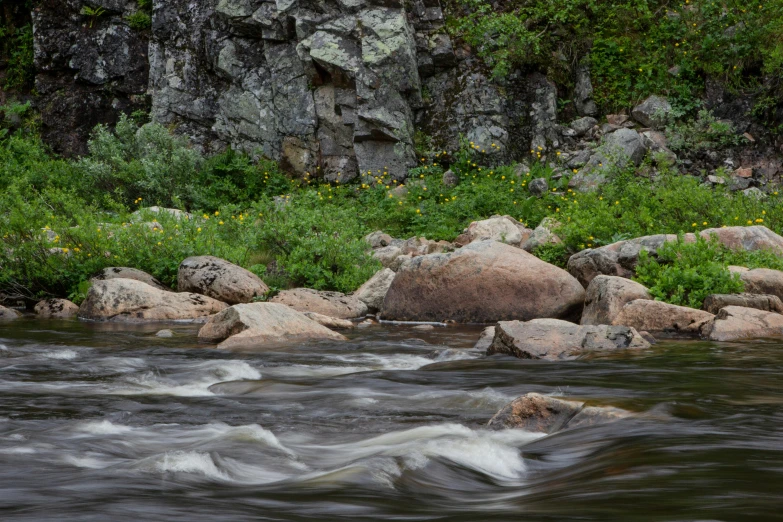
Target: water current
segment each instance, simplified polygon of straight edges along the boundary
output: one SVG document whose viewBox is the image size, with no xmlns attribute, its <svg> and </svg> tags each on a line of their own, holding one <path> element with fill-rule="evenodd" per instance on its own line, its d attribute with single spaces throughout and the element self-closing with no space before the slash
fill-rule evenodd
<svg viewBox="0 0 783 522">
<path fill-rule="evenodd" d="M 484 355 L 471 349 L 481 329 L 452 327 L 423 331 L 404 326 L 378 326 L 349 332 L 349 342 L 299 344 L 256 353 L 228 352 L 197 342 L 195 325 L 115 325 L 24 319 L 0 324 L 0 521 L 58 521 L 423 520 L 630 521 L 783 520 L 783 345 L 771 341 L 740 344 L 666 341 L 640 353 L 595 356 L 569 362 L 543 362 Z M 635 418 L 545 436 L 520 430 L 488 431 L 485 424 L 504 404 L 530 391 L 629 409 L 638 414 Z M 172 328 L 176 336 L 165 340 L 154 335 L 162 327 Z"/>
</svg>

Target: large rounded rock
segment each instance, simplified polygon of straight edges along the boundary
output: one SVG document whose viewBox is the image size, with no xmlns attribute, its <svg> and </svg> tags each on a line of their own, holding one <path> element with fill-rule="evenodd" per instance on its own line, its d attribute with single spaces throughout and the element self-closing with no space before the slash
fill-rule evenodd
<svg viewBox="0 0 783 522">
<path fill-rule="evenodd" d="M 535 393 L 529 393 L 516 399 L 502 408 L 488 423 L 488 429 L 522 429 L 529 432 L 550 434 L 560 430 L 577 428 L 612 422 L 631 416 L 631 412 L 613 407 L 604 407 L 586 406 L 583 402 L 560 399 Z"/>
<path fill-rule="evenodd" d="M 715 341 L 731 341 L 758 338 L 783 338 L 783 315 L 777 313 L 735 306 L 727 306 L 720 310 L 713 320 L 702 327 L 702 336 L 707 339 Z"/>
<path fill-rule="evenodd" d="M 269 291 L 268 287 L 259 277 L 245 269 L 222 259 L 211 256 L 196 256 L 187 258 L 180 264 L 178 272 L 178 291 L 199 293 L 230 304 L 250 303 L 255 297 L 261 297 Z"/>
<path fill-rule="evenodd" d="M 34 310 L 39 318 L 71 318 L 76 316 L 79 310 L 79 306 L 72 302 L 66 299 L 61 299 L 53 298 L 40 301 L 35 305 Z"/>
<path fill-rule="evenodd" d="M 354 295 L 349 296 L 338 292 L 315 291 L 306 287 L 282 291 L 271 300 L 271 302 L 286 305 L 300 312 L 312 312 L 340 319 L 352 319 L 365 316 L 368 311 L 367 305 Z"/>
<path fill-rule="evenodd" d="M 777 270 L 760 268 L 740 272 L 740 279 L 744 284 L 746 292 L 753 294 L 768 294 L 783 299 L 783 272 Z"/>
<path fill-rule="evenodd" d="M 85 319 L 121 321 L 153 321 L 182 320 L 204 318 L 221 311 L 229 305 L 203 295 L 191 293 L 178 293 L 161 290 L 142 282 L 129 279 L 112 279 L 103 281 L 94 281 L 85 300 L 80 307 L 78 316 Z"/>
<path fill-rule="evenodd" d="M 667 99 L 655 95 L 651 95 L 640 104 L 633 108 L 631 115 L 636 121 L 647 127 L 659 127 L 666 124 L 667 117 L 672 110 L 672 106 Z"/>
<path fill-rule="evenodd" d="M 354 294 L 357 298 L 367 306 L 369 312 L 375 313 L 380 310 L 387 292 L 396 274 L 394 271 L 388 268 L 383 268 L 375 274 L 358 289 Z"/>
<path fill-rule="evenodd" d="M 620 277 L 599 275 L 592 280 L 587 288 L 585 306 L 580 325 L 610 325 L 626 304 L 637 299 L 652 299 L 648 289 L 639 283 Z"/>
<path fill-rule="evenodd" d="M 103 269 L 91 278 L 91 281 L 101 281 L 115 279 L 128 279 L 142 282 L 161 290 L 170 291 L 171 289 L 166 287 L 159 281 L 151 275 L 143 271 L 134 268 L 126 267 L 108 267 Z"/>
<path fill-rule="evenodd" d="M 579 326 L 565 321 L 546 319 L 539 319 L 526 322 L 518 321 L 501 321 L 495 328 L 495 336 L 486 354 L 490 355 L 498 353 L 510 355 L 524 359 L 569 360 L 575 359 L 591 351 L 611 351 L 648 348 L 650 344 L 641 337 L 635 329 L 624 326 L 590 325 Z"/>
<path fill-rule="evenodd" d="M 451 320 L 464 323 L 489 323 L 501 320 L 528 320 L 538 318 L 579 318 L 584 300 L 584 288 L 564 270 L 547 263 L 520 249 L 493 241 L 478 241 L 449 254 L 419 256 L 405 262 L 398 272 L 386 296 L 382 310 L 383 319 L 413 321 L 440 321 Z"/>
<path fill-rule="evenodd" d="M 0 305 L 0 321 L 5 320 L 11 320 L 19 318 L 23 315 L 15 310 Z"/>
<path fill-rule="evenodd" d="M 487 240 L 491 240 L 500 242 L 514 246 L 519 246 L 524 242 L 528 240 L 533 233 L 533 230 L 528 229 L 510 216 L 494 216 L 488 219 L 480 221 L 472 222 L 455 241 L 456 244 L 464 246 L 476 241 Z"/>
<path fill-rule="evenodd" d="M 679 335 L 694 336 L 698 335 L 702 326 L 712 320 L 714 316 L 708 312 L 691 308 L 669 304 L 664 302 L 642 299 L 632 301 L 625 305 L 617 316 L 613 319 L 612 324 L 632 327 L 639 331 L 643 331 L 673 335 Z"/>
<path fill-rule="evenodd" d="M 252 303 L 231 306 L 211 318 L 199 331 L 199 338 L 212 341 L 223 341 L 217 348 L 261 348 L 266 344 L 306 340 L 345 340 L 345 337 L 327 328 L 285 305 L 274 303 Z"/>
</svg>

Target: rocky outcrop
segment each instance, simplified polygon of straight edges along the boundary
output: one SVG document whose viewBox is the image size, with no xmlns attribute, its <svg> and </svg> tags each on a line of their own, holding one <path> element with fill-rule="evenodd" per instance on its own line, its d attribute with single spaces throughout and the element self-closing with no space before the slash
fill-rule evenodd
<svg viewBox="0 0 783 522">
<path fill-rule="evenodd" d="M 702 326 L 713 319 L 713 314 L 700 310 L 647 299 L 633 300 L 625 305 L 617 316 L 613 319 L 612 324 L 617 325 L 622 325 L 634 328 L 639 331 L 645 331 L 653 333 L 663 333 L 671 335 L 698 336 Z"/>
<path fill-rule="evenodd" d="M 601 274 L 629 278 L 633 277 L 639 254 L 643 249 L 654 255 L 660 246 L 667 241 L 676 241 L 677 235 L 660 234 L 621 241 L 595 249 L 586 249 L 572 256 L 568 263 L 568 271 L 586 287 L 595 276 Z M 783 237 L 762 226 L 749 226 L 706 229 L 698 234 L 707 240 L 714 236 L 721 243 L 731 249 L 748 251 L 765 250 L 783 254 Z M 684 242 L 695 242 L 696 236 L 690 233 L 684 235 Z M 769 292 L 757 292 L 753 293 L 771 293 Z"/>
<path fill-rule="evenodd" d="M 138 269 L 126 267 L 109 267 L 103 269 L 91 278 L 91 282 L 115 279 L 129 279 L 139 281 L 151 286 L 160 290 L 170 291 L 171 289 L 166 287 L 151 275 Z"/>
<path fill-rule="evenodd" d="M 755 309 L 783 314 L 783 301 L 778 297 L 774 295 L 744 293 L 742 294 L 714 294 L 705 298 L 702 309 L 710 313 L 717 314 L 723 308 L 730 306 L 735 306 Z"/>
<path fill-rule="evenodd" d="M 520 249 L 492 241 L 477 241 L 452 253 L 420 256 L 405 262 L 398 272 L 386 296 L 382 310 L 383 319 L 413 321 L 454 321 L 464 323 L 489 323 L 501 320 L 527 320 L 544 317 L 561 318 L 577 318 L 581 312 L 584 299 L 584 291 L 576 280 L 563 270 L 544 262 Z"/>
<path fill-rule="evenodd" d="M 589 352 L 649 348 L 649 343 L 642 338 L 635 329 L 624 326 L 590 325 L 577 325 L 563 321 L 548 319 L 525 321 L 501 321 L 495 328 L 495 335 L 491 345 L 487 352 L 489 355 L 499 353 L 526 359 L 567 360 L 575 359 Z"/>
<path fill-rule="evenodd" d="M 522 429 L 530 432 L 550 434 L 565 429 L 570 429 L 617 421 L 631 416 L 631 412 L 612 407 L 585 407 L 585 402 L 564 400 L 536 393 L 529 393 L 516 399 L 502 408 L 488 423 L 488 428 L 496 430 L 503 429 Z"/>
<path fill-rule="evenodd" d="M 34 308 L 35 313 L 41 318 L 70 318 L 74 317 L 78 314 L 79 308 L 76 304 L 66 299 L 53 298 L 44 300 L 37 303 Z"/>
<path fill-rule="evenodd" d="M 264 296 L 270 289 L 258 276 L 247 270 L 222 259 L 211 256 L 196 256 L 185 259 L 179 266 L 177 279 L 179 292 L 193 292 L 208 296 L 229 304 L 249 303 L 255 298 Z"/>
<path fill-rule="evenodd" d="M 285 305 L 274 303 L 251 303 L 231 306 L 213 317 L 200 329 L 198 338 L 214 342 L 222 341 L 217 348 L 230 349 L 236 348 L 253 349 L 262 349 L 268 344 L 307 340 L 345 340 L 345 337 L 323 326 Z"/>
<path fill-rule="evenodd" d="M 358 289 L 353 295 L 367 306 L 368 312 L 375 313 L 379 311 L 383 305 L 383 301 L 395 276 L 395 272 L 388 268 L 383 268 L 375 274 Z"/>
<path fill-rule="evenodd" d="M 648 289 L 642 285 L 631 280 L 619 277 L 599 275 L 592 280 L 587 288 L 585 305 L 580 324 L 585 325 L 606 325 L 617 324 L 612 321 L 619 315 L 626 304 L 637 299 L 652 299 Z"/>
<path fill-rule="evenodd" d="M 9 320 L 20 318 L 22 314 L 15 310 L 10 308 L 5 307 L 0 304 L 0 321 Z"/>
<path fill-rule="evenodd" d="M 284 290 L 277 294 L 270 302 L 282 304 L 300 312 L 313 312 L 323 315 L 340 319 L 351 319 L 363 317 L 367 314 L 368 308 L 356 295 L 347 295 L 337 292 L 318 291 L 305 288 L 299 288 L 288 290 Z"/>
<path fill-rule="evenodd" d="M 204 318 L 224 310 L 228 305 L 209 297 L 192 293 L 178 293 L 161 290 L 142 282 L 129 279 L 112 279 L 101 281 L 94 281 L 85 300 L 80 307 L 78 317 L 85 319 L 108 321 L 159 321 L 197 319 Z"/>
<path fill-rule="evenodd" d="M 702 336 L 708 340 L 717 341 L 732 341 L 759 338 L 783 338 L 783 315 L 756 309 L 734 306 L 728 306 L 721 309 L 715 317 L 702 328 Z"/>
</svg>

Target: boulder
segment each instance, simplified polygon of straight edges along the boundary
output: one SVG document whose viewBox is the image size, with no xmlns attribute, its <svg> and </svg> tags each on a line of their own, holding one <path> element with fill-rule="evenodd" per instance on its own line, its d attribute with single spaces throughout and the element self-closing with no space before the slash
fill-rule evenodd
<svg viewBox="0 0 783 522">
<path fill-rule="evenodd" d="M 556 220 L 548 217 L 543 219 L 539 225 L 534 229 L 528 239 L 522 243 L 521 248 L 528 252 L 532 252 L 542 246 L 549 244 L 559 244 L 563 241 L 552 231 L 560 225 Z"/>
<path fill-rule="evenodd" d="M 53 298 L 40 301 L 35 305 L 34 310 L 39 317 L 44 318 L 70 318 L 74 317 L 78 314 L 79 308 L 76 304 L 66 299 Z"/>
<path fill-rule="evenodd" d="M 487 352 L 489 356 L 496 353 L 511 355 L 524 359 L 571 360 L 592 351 L 612 351 L 647 348 L 651 346 L 638 333 L 634 328 L 623 326 L 593 325 L 577 325 L 564 321 L 548 319 L 526 321 L 502 321 L 498 323 L 492 343 Z"/>
<path fill-rule="evenodd" d="M 488 428 L 496 430 L 503 429 L 522 429 L 532 432 L 550 434 L 563 429 L 569 429 L 589 426 L 611 422 L 631 416 L 631 412 L 612 407 L 585 407 L 585 402 L 564 400 L 536 393 L 529 393 L 516 399 L 502 408 L 488 423 Z"/>
<path fill-rule="evenodd" d="M 626 304 L 611 323 L 615 325 L 621 325 L 633 328 L 639 331 L 655 332 L 676 335 L 697 336 L 702 326 L 713 319 L 713 314 L 701 310 L 645 299 L 637 299 Z"/>
<path fill-rule="evenodd" d="M 584 299 L 584 291 L 576 280 L 563 270 L 538 259 L 520 249 L 494 241 L 477 241 L 452 253 L 420 256 L 405 262 L 398 272 L 385 298 L 382 310 L 383 318 L 392 320 L 436 322 L 450 320 L 463 323 L 491 323 L 500 320 L 527 320 L 544 317 L 563 318 L 577 318 L 581 312 Z"/>
<path fill-rule="evenodd" d="M 390 235 L 385 233 L 381 231 L 377 231 L 372 233 L 365 236 L 364 240 L 374 249 L 390 246 L 394 240 Z"/>
<path fill-rule="evenodd" d="M 587 288 L 585 306 L 580 325 L 607 325 L 616 324 L 612 321 L 618 316 L 625 305 L 630 302 L 636 300 L 652 299 L 648 289 L 639 283 L 620 277 L 599 275 L 592 280 Z"/>
<path fill-rule="evenodd" d="M 456 187 L 459 183 L 459 179 L 457 175 L 450 169 L 443 173 L 442 180 L 442 184 L 447 187 Z"/>
<path fill-rule="evenodd" d="M 286 305 L 300 312 L 312 312 L 340 319 L 352 319 L 365 316 L 368 311 L 368 306 L 355 295 L 350 296 L 337 292 L 320 291 L 304 288 L 299 288 L 288 290 L 283 290 L 269 302 Z"/>
<path fill-rule="evenodd" d="M 21 313 L 13 309 L 5 307 L 0 304 L 0 320 L 10 320 L 19 318 L 23 315 Z"/>
<path fill-rule="evenodd" d="M 593 96 L 593 89 L 591 81 L 590 68 L 588 64 L 580 64 L 576 70 L 576 78 L 574 92 L 574 99 L 576 108 L 579 115 L 584 116 L 596 116 L 598 113 L 598 108 Z"/>
<path fill-rule="evenodd" d="M 211 318 L 200 330 L 198 334 L 200 339 L 212 341 L 222 341 L 217 348 L 261 348 L 264 344 L 308 340 L 345 340 L 345 337 L 321 325 L 289 307 L 278 303 L 251 303 L 231 306 Z"/>
<path fill-rule="evenodd" d="M 602 146 L 605 157 L 617 164 L 625 165 L 629 162 L 637 166 L 642 162 L 647 151 L 643 141 L 639 133 L 634 130 L 625 128 L 621 128 L 605 137 Z"/>
<path fill-rule="evenodd" d="M 753 270 L 744 271 L 739 274 L 741 280 L 744 284 L 746 293 L 757 294 L 766 294 L 776 296 L 783 300 L 783 272 L 771 269 L 758 268 Z"/>
<path fill-rule="evenodd" d="M 710 313 L 717 314 L 723 308 L 729 306 L 735 306 L 755 309 L 783 314 L 783 302 L 779 297 L 774 295 L 744 293 L 742 294 L 714 294 L 705 298 L 702 309 Z"/>
<path fill-rule="evenodd" d="M 394 271 L 388 268 L 383 268 L 375 274 L 358 289 L 353 295 L 366 305 L 369 312 L 374 313 L 380 310 L 387 292 L 396 274 Z"/>
<path fill-rule="evenodd" d="M 474 346 L 474 349 L 482 351 L 487 351 L 490 347 L 494 338 L 496 329 L 493 325 L 485 328 L 482 332 L 478 340 Z"/>
<path fill-rule="evenodd" d="M 544 178 L 538 178 L 531 180 L 528 184 L 528 189 L 531 194 L 537 197 L 541 197 L 548 193 L 549 189 L 548 181 Z"/>
<path fill-rule="evenodd" d="M 127 279 L 139 281 L 164 291 L 171 291 L 171 289 L 165 286 L 149 274 L 138 269 L 126 267 L 108 267 L 103 269 L 91 278 L 91 282 L 115 279 Z"/>
<path fill-rule="evenodd" d="M 140 281 L 128 279 L 112 279 L 101 281 L 94 281 L 85 300 L 80 307 L 78 316 L 83 319 L 122 321 L 159 321 L 197 319 L 206 317 L 224 310 L 229 305 L 206 296 L 192 293 L 179 293 L 164 291 Z"/>
<path fill-rule="evenodd" d="M 309 319 L 321 325 L 331 329 L 351 329 L 355 328 L 355 324 L 350 320 L 334 318 L 313 312 L 304 312 L 303 314 Z"/>
<path fill-rule="evenodd" d="M 164 329 L 159 331 L 155 334 L 155 336 L 161 338 L 170 338 L 174 337 L 174 334 L 172 330 L 168 329 Z"/>
<path fill-rule="evenodd" d="M 196 256 L 185 259 L 180 265 L 178 271 L 178 291 L 199 293 L 230 304 L 250 303 L 254 298 L 263 296 L 269 291 L 269 287 L 256 275 L 245 269 L 222 259 L 211 256 Z"/>
<path fill-rule="evenodd" d="M 778 338 L 783 337 L 783 315 L 776 313 L 750 308 L 734 306 L 728 306 L 721 309 L 715 317 L 702 328 L 702 337 L 714 341 L 731 341 L 758 338 Z"/>
<path fill-rule="evenodd" d="M 488 219 L 480 221 L 472 222 L 464 232 L 455 241 L 456 244 L 463 246 L 476 241 L 491 240 L 514 246 L 518 246 L 525 241 L 533 234 L 532 230 L 528 229 L 523 225 L 509 216 L 494 216 Z"/>
<path fill-rule="evenodd" d="M 598 121 L 594 118 L 588 116 L 577 119 L 570 124 L 570 128 L 574 130 L 577 136 L 582 136 L 588 133 L 594 126 L 598 124 Z"/>
<path fill-rule="evenodd" d="M 640 104 L 635 107 L 632 111 L 632 117 L 638 122 L 647 127 L 660 127 L 666 124 L 667 117 L 672 110 L 671 104 L 664 98 L 655 95 L 651 95 Z"/>
</svg>

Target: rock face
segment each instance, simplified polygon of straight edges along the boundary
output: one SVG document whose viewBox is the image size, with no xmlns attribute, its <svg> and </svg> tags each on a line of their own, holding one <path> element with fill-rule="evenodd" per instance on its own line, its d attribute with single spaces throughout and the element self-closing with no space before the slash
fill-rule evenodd
<svg viewBox="0 0 783 522">
<path fill-rule="evenodd" d="M 251 303 L 231 306 L 211 318 L 199 331 L 199 338 L 212 341 L 223 341 L 217 348 L 262 348 L 265 344 L 307 340 L 345 340 L 345 337 L 321 325 L 302 314 L 284 305 L 275 303 Z"/>
<path fill-rule="evenodd" d="M 169 291 L 172 290 L 166 287 L 151 275 L 138 269 L 125 267 L 109 267 L 103 269 L 90 279 L 93 281 L 101 281 L 115 279 L 129 279 L 139 281 L 147 284 L 161 290 Z"/>
<path fill-rule="evenodd" d="M 259 277 L 245 269 L 222 259 L 211 256 L 197 256 L 185 259 L 180 265 L 178 271 L 178 291 L 199 293 L 229 304 L 249 303 L 256 297 L 261 297 L 269 291 L 268 287 Z"/>
<path fill-rule="evenodd" d="M 758 338 L 778 338 L 783 337 L 783 315 L 776 313 L 749 308 L 734 306 L 728 306 L 721 309 L 712 321 L 703 326 L 702 335 L 706 339 L 716 341 L 731 341 Z"/>
<path fill-rule="evenodd" d="M 221 311 L 228 306 L 224 303 L 202 295 L 190 293 L 178 293 L 163 291 L 140 281 L 128 279 L 112 279 L 94 282 L 79 310 L 79 317 L 84 319 L 122 321 L 157 321 L 194 319 L 203 318 Z"/>
<path fill-rule="evenodd" d="M 54 298 L 41 301 L 35 305 L 34 310 L 39 317 L 44 318 L 71 318 L 77 316 L 80 307 L 68 300 Z"/>
<path fill-rule="evenodd" d="M 524 359 L 569 360 L 575 359 L 590 351 L 611 351 L 648 348 L 650 344 L 642 338 L 635 329 L 624 326 L 588 325 L 582 326 L 563 321 L 547 319 L 540 319 L 526 322 L 518 321 L 500 321 L 496 327 L 494 339 L 487 352 L 489 355 L 497 353 L 511 355 Z"/>
<path fill-rule="evenodd" d="M 654 254 L 663 243 L 676 240 L 678 236 L 661 234 L 622 241 L 595 249 L 586 249 L 572 256 L 568 263 L 568 271 L 586 287 L 595 276 L 601 274 L 629 278 L 633 277 L 640 252 L 644 250 Z M 699 233 L 701 237 L 708 239 L 714 236 L 721 243 L 731 249 L 748 251 L 767 250 L 783 254 L 783 237 L 762 226 L 704 229 Z M 696 235 L 688 233 L 684 237 L 685 242 L 695 242 Z M 772 293 L 764 291 L 759 292 L 754 290 L 753 293 Z"/>
<path fill-rule="evenodd" d="M 754 269 L 740 273 L 740 280 L 744 283 L 746 292 L 754 294 L 768 294 L 783 299 L 783 272 L 777 270 L 767 269 Z"/>
<path fill-rule="evenodd" d="M 646 287 L 631 280 L 619 277 L 599 275 L 592 280 L 587 289 L 585 306 L 580 325 L 604 325 L 619 324 L 613 322 L 627 303 L 639 299 L 653 299 Z"/>
<path fill-rule="evenodd" d="M 488 428 L 497 430 L 502 429 L 521 429 L 532 432 L 550 434 L 560 430 L 582 427 L 611 422 L 631 416 L 631 412 L 611 407 L 585 407 L 585 403 L 578 401 L 569 401 L 535 393 L 529 393 L 516 399 L 502 408 L 488 423 Z"/>
<path fill-rule="evenodd" d="M 561 318 L 576 318 L 581 313 L 585 294 L 579 283 L 563 270 L 540 260 L 534 256 L 514 247 L 493 241 L 478 241 L 449 254 L 420 256 L 405 262 L 398 272 L 386 296 L 382 310 L 384 319 L 408 321 L 438 321 L 451 320 L 463 323 L 488 323 L 500 320 L 527 320 L 544 317 Z"/>
<path fill-rule="evenodd" d="M 349 296 L 338 292 L 326 292 L 303 288 L 288 290 L 283 290 L 269 302 L 282 304 L 300 312 L 313 312 L 323 315 L 340 319 L 352 319 L 362 317 L 367 314 L 368 308 L 356 295 Z"/>
<path fill-rule="evenodd" d="M 374 275 L 357 290 L 353 295 L 367 306 L 368 312 L 373 313 L 378 312 L 381 308 L 387 292 L 395 276 L 395 272 L 388 268 L 383 268 Z"/>
<path fill-rule="evenodd" d="M 654 333 L 663 333 L 674 335 L 697 336 L 702 326 L 713 319 L 713 314 L 704 311 L 646 299 L 632 301 L 625 305 L 620 312 L 614 319 L 612 324 L 628 326 L 640 331 L 646 331 Z"/>
<path fill-rule="evenodd" d="M 0 305 L 0 321 L 5 320 L 10 320 L 20 318 L 22 314 L 15 310 Z"/>
<path fill-rule="evenodd" d="M 755 309 L 783 314 L 783 301 L 778 297 L 774 295 L 756 294 L 745 293 L 743 294 L 716 294 L 708 296 L 705 300 L 702 308 L 709 313 L 716 314 L 723 308 L 729 306 L 735 306 Z"/>
</svg>

